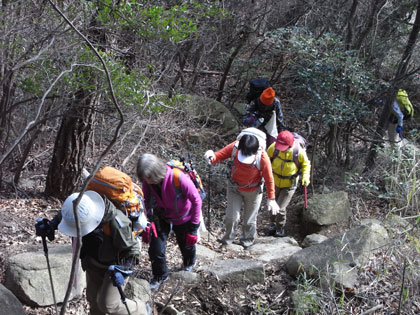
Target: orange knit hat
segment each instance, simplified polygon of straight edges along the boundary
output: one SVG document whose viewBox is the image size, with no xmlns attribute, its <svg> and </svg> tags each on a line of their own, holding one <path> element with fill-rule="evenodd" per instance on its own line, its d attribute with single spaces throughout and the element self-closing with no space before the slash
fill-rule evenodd
<svg viewBox="0 0 420 315">
<path fill-rule="evenodd" d="M 271 106 L 273 104 L 275 95 L 275 91 L 270 87 L 266 89 L 262 92 L 262 93 L 260 97 L 260 102 L 265 105 L 267 106 Z"/>
</svg>

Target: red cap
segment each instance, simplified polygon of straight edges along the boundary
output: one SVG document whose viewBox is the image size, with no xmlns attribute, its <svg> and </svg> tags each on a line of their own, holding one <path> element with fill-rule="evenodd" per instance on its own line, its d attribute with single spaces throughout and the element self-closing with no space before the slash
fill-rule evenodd
<svg viewBox="0 0 420 315">
<path fill-rule="evenodd" d="M 275 145 L 275 149 L 276 149 L 280 151 L 286 151 L 288 148 L 293 146 L 294 142 L 294 138 L 293 134 L 289 131 L 285 130 L 286 131 L 282 131 L 278 134 L 277 139 Z"/>
<path fill-rule="evenodd" d="M 275 91 L 270 87 L 266 89 L 265 89 L 260 96 L 260 102 L 265 105 L 267 106 L 271 106 L 273 104 L 275 95 Z"/>
</svg>

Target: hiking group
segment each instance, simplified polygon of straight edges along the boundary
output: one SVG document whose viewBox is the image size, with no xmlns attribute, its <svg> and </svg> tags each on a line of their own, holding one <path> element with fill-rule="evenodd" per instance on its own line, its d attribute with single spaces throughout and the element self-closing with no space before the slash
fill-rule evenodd
<svg viewBox="0 0 420 315">
<path fill-rule="evenodd" d="M 111 167 L 104 167 L 95 174 L 81 198 L 78 193 L 71 194 L 64 202 L 60 211 L 52 220 L 38 219 L 35 226 L 37 235 L 53 241 L 56 229 L 72 238 L 73 242 L 77 241 L 78 233 L 82 238 L 82 246 L 80 254 L 81 265 L 86 274 L 87 285 L 86 295 L 90 308 L 90 314 L 151 314 L 150 306 L 139 300 L 125 298 L 122 288 L 140 257 L 140 240 L 148 244 L 148 252 L 152 267 L 151 290 L 156 291 L 168 278 L 168 268 L 166 262 L 166 245 L 169 235 L 173 230 L 183 258 L 181 270 L 191 272 L 196 264 L 196 246 L 199 228 L 202 223 L 202 200 L 205 196 L 202 183 L 190 160 L 165 162 L 155 155 L 146 153 L 139 156 L 136 172 L 142 188 L 134 184 L 128 175 Z M 248 128 L 244 129 L 233 142 L 216 152 L 208 149 L 203 156 L 212 165 L 230 159 L 230 176 L 227 182 L 227 206 L 224 221 L 225 233 L 218 241 L 225 245 L 233 244 L 243 208 L 243 221 L 238 243 L 246 249 L 254 244 L 257 233 L 257 217 L 262 203 L 264 186 L 267 194 L 267 207 L 271 215 L 271 236 L 285 237 L 286 210 L 300 182 L 305 187 L 309 184 L 310 172 L 310 162 L 306 153 L 306 141 L 299 135 L 286 130 L 283 118 L 283 112 L 279 101 L 275 96 L 275 92 L 266 79 L 251 80 L 249 98 L 250 106 L 243 121 Z M 79 228 L 73 207 L 79 199 L 77 213 Z"/>
</svg>

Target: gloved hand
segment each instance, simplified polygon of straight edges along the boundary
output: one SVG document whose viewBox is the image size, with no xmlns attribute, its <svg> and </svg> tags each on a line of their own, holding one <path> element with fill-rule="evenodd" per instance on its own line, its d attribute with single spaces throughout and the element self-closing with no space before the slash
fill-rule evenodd
<svg viewBox="0 0 420 315">
<path fill-rule="evenodd" d="M 185 242 L 186 246 L 192 246 L 196 244 L 198 240 L 198 236 L 197 235 L 189 234 L 191 233 L 186 233 L 185 236 Z"/>
<path fill-rule="evenodd" d="M 198 231 L 200 224 L 201 223 L 195 224 L 190 221 L 189 224 L 186 229 L 185 238 L 186 242 L 186 246 L 191 246 L 196 244 L 198 240 Z"/>
<path fill-rule="evenodd" d="M 396 131 L 399 135 L 401 139 L 403 139 L 402 134 L 402 127 L 401 126 L 397 126 Z"/>
<path fill-rule="evenodd" d="M 196 224 L 193 224 L 190 220 L 189 225 L 187 229 L 187 233 L 194 234 L 192 235 L 197 235 L 198 230 L 200 225 L 200 223 Z"/>
<path fill-rule="evenodd" d="M 114 286 L 118 287 L 123 285 L 125 280 L 124 276 L 119 272 L 115 272 L 111 274 L 111 276 L 112 282 Z"/>
<path fill-rule="evenodd" d="M 303 186 L 307 186 L 311 183 L 310 182 L 309 178 L 307 178 L 303 177 L 302 180 L 302 184 Z"/>
<path fill-rule="evenodd" d="M 205 159 L 207 159 L 209 164 L 211 165 L 212 164 L 212 160 L 216 159 L 215 158 L 215 154 L 214 151 L 210 150 L 206 151 L 204 155 Z"/>
<path fill-rule="evenodd" d="M 269 212 L 270 210 L 272 215 L 276 215 L 278 214 L 280 209 L 275 199 L 268 199 L 267 205 Z"/>
<path fill-rule="evenodd" d="M 35 227 L 36 233 L 37 236 L 41 236 L 43 238 L 47 237 L 52 242 L 55 238 L 55 231 L 56 227 L 54 227 L 53 222 L 45 218 L 37 218 L 36 221 Z"/>
<path fill-rule="evenodd" d="M 126 277 L 132 273 L 132 271 L 130 270 L 124 270 L 126 269 L 122 266 L 116 265 L 112 265 L 108 267 L 108 269 L 111 273 L 110 278 L 111 279 L 114 286 L 119 287 L 123 285 Z"/>
<path fill-rule="evenodd" d="M 257 128 L 263 124 L 264 123 L 264 119 L 265 118 L 262 117 L 258 118 L 258 119 L 255 124 L 255 128 L 256 126 Z"/>
<path fill-rule="evenodd" d="M 143 231 L 141 235 L 142 237 L 142 241 L 147 244 L 150 243 L 150 234 L 153 233 L 154 237 L 157 238 L 157 233 L 155 224 L 152 220 L 151 224 L 150 222 Z"/>
<path fill-rule="evenodd" d="M 243 122 L 246 126 L 253 127 L 256 125 L 256 117 L 254 115 L 250 115 L 244 119 L 243 118 Z"/>
</svg>

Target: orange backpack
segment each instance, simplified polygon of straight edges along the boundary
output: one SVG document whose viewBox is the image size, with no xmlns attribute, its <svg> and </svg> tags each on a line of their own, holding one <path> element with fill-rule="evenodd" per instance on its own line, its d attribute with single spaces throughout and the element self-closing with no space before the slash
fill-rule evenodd
<svg viewBox="0 0 420 315">
<path fill-rule="evenodd" d="M 109 166 L 106 166 L 99 170 L 88 184 L 87 189 L 92 190 L 100 194 L 104 194 L 109 200 L 113 202 L 115 206 L 126 214 L 133 223 L 133 227 L 136 227 L 136 222 L 142 214 L 145 214 L 144 199 L 142 190 L 137 184 L 133 183 L 131 177 L 125 173 Z M 143 231 L 136 229 L 133 232 L 135 236 Z"/>
</svg>

